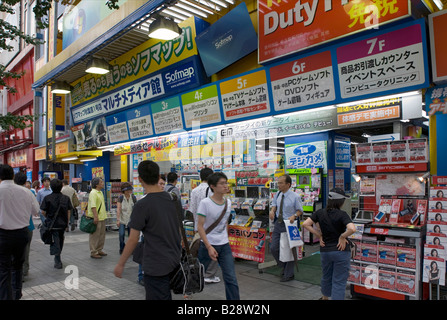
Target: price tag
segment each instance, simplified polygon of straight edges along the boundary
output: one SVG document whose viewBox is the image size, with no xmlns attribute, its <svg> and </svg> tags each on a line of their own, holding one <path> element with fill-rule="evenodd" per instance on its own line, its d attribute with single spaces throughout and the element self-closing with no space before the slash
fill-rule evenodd
<svg viewBox="0 0 447 320">
<path fill-rule="evenodd" d="M 384 235 L 388 235 L 389 229 L 379 228 L 371 228 L 371 233 L 374 234 Z"/>
</svg>

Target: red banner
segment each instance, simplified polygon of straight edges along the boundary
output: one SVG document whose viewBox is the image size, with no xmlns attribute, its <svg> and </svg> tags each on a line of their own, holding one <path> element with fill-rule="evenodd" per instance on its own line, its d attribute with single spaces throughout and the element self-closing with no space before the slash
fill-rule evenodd
<svg viewBox="0 0 447 320">
<path fill-rule="evenodd" d="M 247 260 L 255 261 L 260 263 L 264 262 L 265 254 L 265 250 L 266 236 L 267 234 L 265 229 L 258 229 L 255 231 L 249 227 L 235 226 L 229 226 L 229 240 L 233 255 L 233 257 L 237 258 L 241 258 Z"/>
<path fill-rule="evenodd" d="M 362 165 L 356 166 L 356 173 L 368 173 L 391 172 L 418 172 L 427 171 L 428 169 L 427 163 L 410 163 L 392 164 Z"/>
</svg>

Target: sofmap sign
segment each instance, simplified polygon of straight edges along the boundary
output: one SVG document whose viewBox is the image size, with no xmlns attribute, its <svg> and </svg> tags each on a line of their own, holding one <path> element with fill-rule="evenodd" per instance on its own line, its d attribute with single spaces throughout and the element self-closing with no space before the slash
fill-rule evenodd
<svg viewBox="0 0 447 320">
<path fill-rule="evenodd" d="M 367 29 L 409 16 L 410 12 L 409 1 L 405 0 L 384 1 L 374 0 L 370 1 L 364 0 L 353 1 L 343 0 L 304 0 L 292 1 L 270 0 L 258 0 L 258 20 L 259 29 L 258 60 L 260 64 L 264 63 L 273 59 L 293 53 Z"/>
</svg>

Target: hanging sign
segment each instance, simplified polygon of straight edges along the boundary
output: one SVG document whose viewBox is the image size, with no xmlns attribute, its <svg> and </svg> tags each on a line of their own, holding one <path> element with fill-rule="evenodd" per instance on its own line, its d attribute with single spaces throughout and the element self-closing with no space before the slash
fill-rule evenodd
<svg viewBox="0 0 447 320">
<path fill-rule="evenodd" d="M 213 124 L 221 122 L 221 118 L 218 94 L 216 85 L 212 85 L 204 88 L 181 95 L 186 128 L 191 128 L 193 125 L 193 121 L 195 121 L 195 126 L 201 126 Z"/>
<path fill-rule="evenodd" d="M 155 132 L 157 134 L 165 133 L 169 133 L 175 130 L 183 129 L 183 123 L 181 111 L 180 101 L 178 95 L 170 98 L 159 101 L 151 104 L 151 108 L 153 117 Z"/>
</svg>

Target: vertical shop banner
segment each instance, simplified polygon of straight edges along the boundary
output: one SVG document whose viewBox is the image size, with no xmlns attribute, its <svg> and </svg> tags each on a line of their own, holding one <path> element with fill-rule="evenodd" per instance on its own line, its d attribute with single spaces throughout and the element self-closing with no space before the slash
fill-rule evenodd
<svg viewBox="0 0 447 320">
<path fill-rule="evenodd" d="M 335 140 L 334 144 L 335 150 L 335 167 L 338 168 L 351 168 L 351 141 L 349 137 L 337 136 L 335 136 Z M 337 172 L 336 170 L 336 174 L 337 176 Z"/>
<path fill-rule="evenodd" d="M 130 138 L 131 140 L 135 139 L 139 139 L 153 135 L 153 130 L 152 121 L 149 108 L 149 105 L 143 105 L 132 109 L 126 112 L 126 117 L 129 129 Z"/>
<path fill-rule="evenodd" d="M 321 53 L 275 66 L 269 69 L 270 74 L 273 98 L 275 111 L 279 111 L 292 109 L 300 107 L 307 107 L 311 105 L 329 102 L 335 100 L 335 93 L 331 55 L 329 51 Z"/>
<path fill-rule="evenodd" d="M 229 225 L 228 228 L 228 234 L 230 246 L 233 254 L 233 257 L 237 258 L 241 258 L 246 260 L 255 261 L 260 263 L 264 262 L 265 256 L 266 230 L 264 229 L 251 230 L 249 227 L 245 227 L 233 225 Z"/>
<path fill-rule="evenodd" d="M 425 105 L 427 115 L 442 114 L 447 114 L 447 85 L 440 86 L 432 87 L 426 90 L 425 97 L 426 102 Z"/>
<path fill-rule="evenodd" d="M 221 101 L 225 120 L 239 120 L 243 118 L 251 117 L 260 115 L 270 113 L 269 96 L 265 69 L 253 72 L 220 83 Z"/>
<path fill-rule="evenodd" d="M 126 117 L 125 113 L 121 112 L 108 117 L 106 117 L 106 121 L 107 129 L 109 136 L 110 143 L 116 143 L 125 141 L 129 140 L 129 133 L 127 125 Z"/>
<path fill-rule="evenodd" d="M 443 10 L 429 15 L 428 17 L 430 38 L 431 57 L 431 61 L 433 76 L 433 83 L 439 84 L 447 80 L 447 59 L 445 58 L 447 55 L 447 44 L 445 40 L 445 30 L 447 30 L 447 11 Z"/>
<path fill-rule="evenodd" d="M 258 7 L 258 60 L 260 64 L 276 58 L 346 36 L 406 17 L 410 15 L 409 0 L 380 1 L 376 0 L 368 1 L 364 0 L 352 1 L 313 0 L 295 1 L 267 0 L 258 0 Z"/>
<path fill-rule="evenodd" d="M 325 175 L 327 172 L 327 141 L 316 141 L 314 142 L 304 143 L 288 144 L 286 143 L 285 147 L 286 165 L 286 169 L 295 169 L 316 168 L 322 168 Z"/>
<path fill-rule="evenodd" d="M 340 91 L 342 99 L 353 98 L 357 99 L 361 96 L 399 89 L 411 90 L 414 86 L 428 84 L 427 69 L 427 56 L 425 44 L 425 28 L 420 20 L 418 22 L 412 22 L 409 26 L 351 43 L 337 48 L 337 56 Z"/>
<path fill-rule="evenodd" d="M 153 117 L 155 132 L 157 134 L 165 133 L 169 133 L 175 130 L 183 129 L 183 123 L 179 96 L 174 96 L 174 97 L 159 101 L 151 104 L 151 109 Z"/>
<path fill-rule="evenodd" d="M 193 128 L 193 121 L 195 121 L 194 127 L 216 124 L 221 122 L 221 115 L 219 102 L 219 98 L 216 85 L 212 85 L 204 88 L 181 95 L 186 128 Z"/>
</svg>

